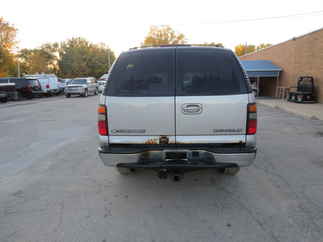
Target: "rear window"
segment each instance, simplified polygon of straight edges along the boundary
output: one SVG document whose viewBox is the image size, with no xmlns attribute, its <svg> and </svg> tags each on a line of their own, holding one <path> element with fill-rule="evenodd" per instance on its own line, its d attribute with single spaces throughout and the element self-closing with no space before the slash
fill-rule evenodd
<svg viewBox="0 0 323 242">
<path fill-rule="evenodd" d="M 238 61 L 234 55 L 229 52 L 225 52 L 220 50 L 213 50 L 207 49 L 203 50 L 199 49 L 178 49 L 177 52 L 176 95 L 181 96 L 221 95 L 227 95 L 247 93 L 249 91 L 247 81 L 242 69 Z"/>
<path fill-rule="evenodd" d="M 87 82 L 87 80 L 85 79 L 75 79 L 70 82 L 72 84 L 86 84 Z"/>
<path fill-rule="evenodd" d="M 26 87 L 29 83 L 30 82 L 26 79 L 22 78 L 10 78 L 9 81 L 10 83 L 14 83 L 16 84 L 16 88 L 22 88 Z"/>
<path fill-rule="evenodd" d="M 170 96 L 174 95 L 173 69 L 174 61 L 174 49 L 164 49 L 162 50 L 149 50 L 129 52 L 123 54 L 119 57 L 112 70 L 109 79 L 107 90 L 107 95 L 112 96 L 134 96 L 138 97 L 143 96 Z"/>
</svg>

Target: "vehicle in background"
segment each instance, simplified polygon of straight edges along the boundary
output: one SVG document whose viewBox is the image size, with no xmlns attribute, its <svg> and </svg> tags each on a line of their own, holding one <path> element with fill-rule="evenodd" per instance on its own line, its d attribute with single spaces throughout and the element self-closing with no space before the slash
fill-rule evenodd
<svg viewBox="0 0 323 242">
<path fill-rule="evenodd" d="M 67 80 L 58 78 L 57 83 L 59 91 L 59 93 L 64 93 L 64 92 L 66 85 L 66 81 Z"/>
<path fill-rule="evenodd" d="M 98 91 L 99 93 L 103 93 L 105 87 L 108 80 L 109 74 L 109 73 L 102 75 L 98 81 L 97 80 L 98 86 Z"/>
<path fill-rule="evenodd" d="M 63 79 L 65 82 L 65 86 L 66 86 L 73 80 L 71 79 Z"/>
<path fill-rule="evenodd" d="M 0 102 L 7 102 L 9 100 L 15 100 L 16 95 L 17 97 L 16 92 L 15 83 L 8 83 L 3 80 L 0 80 Z"/>
<path fill-rule="evenodd" d="M 42 93 L 40 84 L 38 80 L 36 79 L 16 78 L 12 77 L 8 77 L 6 78 L 0 78 L 0 83 L 11 83 L 15 85 L 15 94 L 9 94 L 9 98 L 11 96 L 13 97 L 9 99 L 18 100 L 16 99 L 26 98 L 30 99 L 36 96 L 40 93 Z"/>
<path fill-rule="evenodd" d="M 8 101 L 8 96 L 7 92 L 0 91 L 0 102 L 4 103 Z M 0 84 L 0 88 L 1 90 L 1 85 L 3 84 Z"/>
<path fill-rule="evenodd" d="M 299 103 L 314 103 L 316 102 L 315 93 L 314 78 L 311 76 L 300 76 L 297 83 L 297 87 L 291 87 L 288 96 L 288 101 Z"/>
<path fill-rule="evenodd" d="M 107 80 L 99 80 L 98 83 L 98 93 L 103 93 L 104 90 L 106 86 Z"/>
<path fill-rule="evenodd" d="M 215 169 L 225 174 L 234 175 L 238 173 L 240 167 L 249 166 L 255 160 L 256 152 L 257 111 L 255 98 L 243 69 L 234 53 L 230 50 L 222 48 L 208 47 L 174 46 L 168 47 L 146 48 L 131 50 L 121 54 L 111 71 L 107 87 L 99 100 L 98 114 L 99 154 L 104 164 L 108 166 L 116 166 L 121 173 L 128 173 L 136 169 L 154 169 L 160 178 L 166 178 L 171 174 L 175 180 L 180 179 L 184 172 L 202 169 Z"/>
<path fill-rule="evenodd" d="M 71 95 L 79 95 L 85 97 L 86 97 L 90 94 L 96 95 L 98 94 L 98 90 L 97 85 L 95 78 L 91 77 L 85 77 L 83 78 L 78 78 L 72 79 L 72 81 L 66 86 L 65 91 L 65 95 L 68 99 Z"/>
<path fill-rule="evenodd" d="M 29 79 L 36 79 L 39 81 L 41 88 L 42 94 L 49 96 L 54 95 L 59 93 L 58 80 L 55 74 L 36 74 L 34 75 L 25 75 L 24 78 Z"/>
<path fill-rule="evenodd" d="M 109 73 L 105 73 L 107 74 L 103 74 L 99 79 L 99 80 L 103 80 L 107 81 L 109 77 Z"/>
</svg>

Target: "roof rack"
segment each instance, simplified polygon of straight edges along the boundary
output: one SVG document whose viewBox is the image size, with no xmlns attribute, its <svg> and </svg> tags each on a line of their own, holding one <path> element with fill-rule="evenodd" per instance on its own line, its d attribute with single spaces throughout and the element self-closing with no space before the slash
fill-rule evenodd
<svg viewBox="0 0 323 242">
<path fill-rule="evenodd" d="M 190 44 L 178 44 L 174 45 L 170 44 L 167 44 L 163 45 L 157 45 L 151 46 L 146 45 L 138 47 L 133 47 L 128 50 L 133 50 L 145 48 L 149 48 L 162 47 L 178 47 L 193 46 Z"/>
</svg>

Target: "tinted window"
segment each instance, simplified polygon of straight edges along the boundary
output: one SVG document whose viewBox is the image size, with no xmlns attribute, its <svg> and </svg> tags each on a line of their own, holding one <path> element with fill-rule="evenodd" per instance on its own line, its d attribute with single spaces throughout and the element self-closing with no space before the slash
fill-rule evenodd
<svg viewBox="0 0 323 242">
<path fill-rule="evenodd" d="M 13 83 L 14 83 L 16 84 L 16 88 L 21 88 L 26 87 L 29 83 L 30 82 L 26 79 L 22 78 L 10 78 L 10 82 Z"/>
<path fill-rule="evenodd" d="M 194 96 L 207 95 L 228 95 L 246 93 L 248 93 L 247 82 L 240 65 L 236 58 L 232 53 L 219 50 L 213 50 L 207 49 L 203 50 L 199 49 L 192 49 L 190 50 L 186 49 L 177 49 L 177 84 L 176 95 L 183 95 L 181 96 L 190 95 Z"/>
<path fill-rule="evenodd" d="M 170 96 L 174 95 L 173 72 L 174 50 L 168 49 L 161 50 L 148 50 L 129 52 L 121 55 L 113 68 L 110 75 L 107 89 L 108 95 L 113 96 Z"/>
<path fill-rule="evenodd" d="M 0 83 L 8 83 L 8 79 L 4 79 L 0 78 Z"/>
<path fill-rule="evenodd" d="M 87 80 L 85 79 L 74 79 L 76 80 L 72 80 L 71 83 L 72 84 L 86 84 L 87 82 Z"/>
</svg>

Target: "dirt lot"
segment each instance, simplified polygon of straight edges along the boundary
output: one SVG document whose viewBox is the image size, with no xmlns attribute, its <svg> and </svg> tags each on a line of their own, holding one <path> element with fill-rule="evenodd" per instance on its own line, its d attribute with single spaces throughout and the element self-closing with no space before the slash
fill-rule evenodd
<svg viewBox="0 0 323 242">
<path fill-rule="evenodd" d="M 114 169 L 104 167 L 97 155 L 96 118 L 97 97 L 65 99 L 61 97 L 52 99 L 21 102 L 17 105 L 8 104 L 0 105 L 0 241 L 97 241 L 101 242 L 116 241 L 177 241 L 246 241 L 250 242 L 269 241 L 323 241 L 323 122 L 318 120 L 310 120 L 276 109 L 260 106 L 259 113 L 258 156 L 253 166 L 244 169 L 235 177 L 228 177 L 209 171 L 187 174 L 182 182 L 175 183 L 169 180 L 159 180 L 153 172 L 142 172 L 126 177 L 119 175 Z"/>
</svg>

